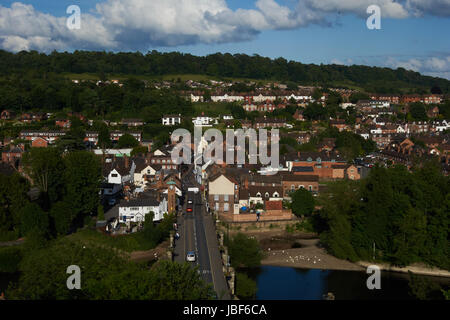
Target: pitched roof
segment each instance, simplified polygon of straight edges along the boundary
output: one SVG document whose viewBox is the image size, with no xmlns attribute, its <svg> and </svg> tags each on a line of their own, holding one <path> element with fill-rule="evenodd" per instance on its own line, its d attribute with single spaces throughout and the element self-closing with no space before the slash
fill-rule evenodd
<svg viewBox="0 0 450 320">
<path fill-rule="evenodd" d="M 309 166 L 295 166 L 292 168 L 292 172 L 312 172 L 314 171 L 313 167 Z"/>
</svg>

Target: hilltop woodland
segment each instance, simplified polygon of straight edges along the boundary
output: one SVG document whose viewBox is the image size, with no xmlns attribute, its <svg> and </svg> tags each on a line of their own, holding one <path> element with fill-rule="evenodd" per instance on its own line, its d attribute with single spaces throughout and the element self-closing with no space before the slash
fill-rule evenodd
<svg viewBox="0 0 450 320">
<path fill-rule="evenodd" d="M 123 53 L 76 51 L 72 53 L 62 53 L 54 52 L 48 55 L 34 51 L 29 52 L 23 51 L 15 54 L 5 51 L 0 51 L 0 75 L 19 74 L 23 76 L 44 75 L 51 73 L 72 73 L 76 74 L 87 73 L 100 74 L 100 79 L 108 74 L 139 75 L 156 77 L 174 74 L 187 74 L 204 75 L 221 78 L 242 78 L 260 80 L 269 80 L 299 83 L 306 85 L 315 85 L 330 86 L 334 84 L 363 86 L 364 91 L 378 93 L 427 93 L 431 87 L 438 86 L 444 94 L 450 92 L 450 81 L 443 79 L 420 75 L 419 73 L 399 68 L 395 70 L 387 68 L 361 66 L 325 65 L 304 64 L 282 58 L 272 59 L 256 55 L 250 56 L 243 54 L 216 53 L 202 57 L 177 52 L 163 53 L 153 51 L 143 54 L 139 52 L 131 53 Z"/>
</svg>

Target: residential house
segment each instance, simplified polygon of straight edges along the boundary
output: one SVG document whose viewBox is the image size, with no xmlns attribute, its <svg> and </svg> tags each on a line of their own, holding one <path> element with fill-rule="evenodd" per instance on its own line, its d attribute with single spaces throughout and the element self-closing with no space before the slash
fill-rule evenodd
<svg viewBox="0 0 450 320">
<path fill-rule="evenodd" d="M 283 198 L 290 198 L 290 193 L 294 192 L 300 188 L 304 188 L 309 191 L 314 192 L 312 193 L 317 194 L 319 190 L 319 175 L 303 175 L 287 174 L 283 174 L 282 179 Z"/>
<path fill-rule="evenodd" d="M 267 127 L 274 128 L 281 128 L 286 127 L 286 121 L 285 119 L 281 119 L 262 117 L 264 118 L 259 118 L 255 119 L 255 125 L 254 123 L 255 129 L 256 129 L 269 128 Z"/>
<path fill-rule="evenodd" d="M 103 162 L 102 169 L 103 175 L 108 183 L 123 185 L 128 182 L 133 183 L 136 166 L 134 162 L 129 160 L 131 159 L 127 156 L 119 157 L 113 156 L 115 157 L 105 159 L 104 164 Z"/>
<path fill-rule="evenodd" d="M 152 198 L 140 198 L 132 200 L 127 201 L 125 200 L 120 202 L 119 207 L 119 221 L 123 223 L 128 223 L 133 222 L 135 223 L 144 222 L 147 215 L 151 212 L 154 214 L 153 221 L 160 221 L 164 218 L 164 214 L 168 213 L 167 208 L 167 201 L 164 197 L 160 202 L 156 198 Z"/>
<path fill-rule="evenodd" d="M 71 127 L 71 121 L 67 119 L 56 119 L 55 122 L 55 126 L 62 128 L 67 129 Z"/>
<path fill-rule="evenodd" d="M 17 168 L 18 164 L 21 159 L 24 152 L 23 148 L 17 147 L 12 147 L 8 150 L 6 150 L 2 152 L 2 162 L 7 163 Z"/>
<path fill-rule="evenodd" d="M 339 132 L 350 129 L 349 128 L 349 127 L 346 123 L 344 119 L 338 119 L 334 120 L 330 120 L 329 122 L 330 126 L 338 129 L 339 131 Z"/>
<path fill-rule="evenodd" d="M 10 110 L 3 110 L 0 115 L 0 119 L 3 120 L 11 120 L 15 118 L 16 114 L 14 111 Z"/>
<path fill-rule="evenodd" d="M 48 142 L 46 139 L 39 137 L 32 140 L 31 146 L 37 148 L 47 148 L 49 143 Z"/>
<path fill-rule="evenodd" d="M 208 199 L 209 207 L 213 209 L 219 213 L 240 213 L 235 211 L 235 202 L 237 202 L 239 198 L 239 183 L 232 177 L 221 174 L 214 178 L 210 178 L 208 185 Z"/>
<path fill-rule="evenodd" d="M 139 119 L 122 119 L 121 123 L 122 125 L 126 125 L 128 127 L 139 127 L 144 125 L 146 123 L 143 120 Z"/>
<path fill-rule="evenodd" d="M 66 135 L 67 134 L 63 131 L 56 131 L 50 130 L 42 131 L 26 130 L 22 130 L 19 135 L 20 139 L 29 140 L 27 141 L 32 141 L 38 138 L 42 138 L 44 139 L 50 144 L 54 143 L 59 137 Z"/>
</svg>

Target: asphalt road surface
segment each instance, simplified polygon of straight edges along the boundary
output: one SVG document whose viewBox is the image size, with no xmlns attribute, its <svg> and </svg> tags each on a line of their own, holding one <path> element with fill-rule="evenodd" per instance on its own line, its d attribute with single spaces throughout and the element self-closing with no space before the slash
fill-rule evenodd
<svg viewBox="0 0 450 320">
<path fill-rule="evenodd" d="M 191 171 L 188 176 L 183 177 L 183 187 L 184 199 L 182 215 L 178 217 L 178 229 L 180 237 L 175 243 L 175 262 L 185 263 L 187 252 L 192 251 L 196 252 L 196 262 L 188 262 L 197 267 L 201 277 L 207 282 L 212 284 L 219 299 L 227 300 L 231 299 L 228 288 L 222 268 L 221 258 L 218 246 L 218 242 L 215 231 L 212 218 L 206 211 L 200 193 L 187 192 L 187 187 L 196 186 Z M 192 207 L 193 212 L 186 212 L 188 199 L 193 201 Z"/>
</svg>

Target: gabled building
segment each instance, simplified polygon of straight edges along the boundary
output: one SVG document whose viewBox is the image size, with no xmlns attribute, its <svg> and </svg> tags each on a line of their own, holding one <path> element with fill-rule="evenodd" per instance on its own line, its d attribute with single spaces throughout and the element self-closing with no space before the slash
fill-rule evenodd
<svg viewBox="0 0 450 320">
<path fill-rule="evenodd" d="M 15 118 L 16 117 L 16 113 L 14 111 L 10 110 L 3 110 L 0 115 L 0 119 L 3 120 L 11 120 Z"/>
</svg>

